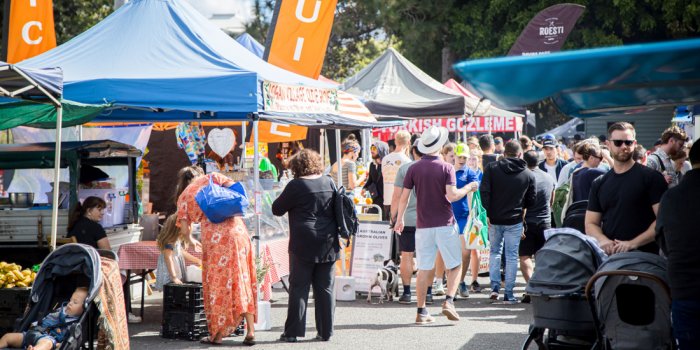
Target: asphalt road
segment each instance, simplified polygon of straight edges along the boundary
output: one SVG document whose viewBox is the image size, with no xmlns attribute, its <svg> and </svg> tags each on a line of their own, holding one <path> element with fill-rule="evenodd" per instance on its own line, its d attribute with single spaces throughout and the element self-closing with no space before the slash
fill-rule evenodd
<svg viewBox="0 0 700 350">
<path fill-rule="evenodd" d="M 307 315 L 307 336 L 294 344 L 278 342 L 286 318 L 287 296 L 285 290 L 274 290 L 271 316 L 273 328 L 269 331 L 256 331 L 256 348 L 273 349 L 438 349 L 519 349 L 526 337 L 532 313 L 530 304 L 504 305 L 491 304 L 487 292 L 472 295 L 468 298 L 457 300 L 455 304 L 461 320 L 456 322 L 450 321 L 442 315 L 440 305 L 445 297 L 436 297 L 435 303 L 428 310 L 437 319 L 434 324 L 423 326 L 414 325 L 416 311 L 414 294 L 414 305 L 404 305 L 396 303 L 368 304 L 365 296 L 351 302 L 337 302 L 334 335 L 328 343 L 315 340 L 313 303 L 310 299 Z M 129 328 L 131 349 L 219 349 L 243 347 L 241 337 L 225 338 L 223 346 L 212 346 L 189 341 L 164 339 L 159 336 L 162 313 L 162 293 L 154 292 L 146 301 L 144 322 L 140 324 L 131 324 Z M 524 281 L 519 277 L 515 296 L 521 296 L 524 290 Z M 482 287 L 488 284 L 488 278 L 479 278 Z M 135 300 L 134 305 L 136 313 L 138 304 Z"/>
</svg>

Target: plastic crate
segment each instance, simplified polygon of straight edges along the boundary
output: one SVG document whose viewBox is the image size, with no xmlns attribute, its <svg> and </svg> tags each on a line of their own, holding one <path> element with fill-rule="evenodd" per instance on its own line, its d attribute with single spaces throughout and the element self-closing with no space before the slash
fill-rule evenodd
<svg viewBox="0 0 700 350">
<path fill-rule="evenodd" d="M 197 283 L 188 283 L 179 285 L 175 284 L 167 284 L 164 286 L 163 299 L 163 307 L 164 311 L 185 311 L 193 314 L 205 311 L 203 298 L 202 285 Z"/>
<path fill-rule="evenodd" d="M 29 301 L 31 289 L 29 288 L 14 288 L 10 289 L 0 289 L 0 336 L 8 332 L 12 332 L 14 328 L 16 320 L 24 315 L 24 312 Z"/>
<path fill-rule="evenodd" d="M 164 311 L 161 329 L 161 337 L 171 339 L 199 340 L 201 338 L 209 335 L 207 327 L 205 314 L 202 312 L 196 313 L 192 313 L 184 311 Z"/>
</svg>

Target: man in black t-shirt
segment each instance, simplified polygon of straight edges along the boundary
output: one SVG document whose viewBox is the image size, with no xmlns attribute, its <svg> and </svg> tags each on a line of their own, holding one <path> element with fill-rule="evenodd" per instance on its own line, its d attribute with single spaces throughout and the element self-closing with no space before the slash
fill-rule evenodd
<svg viewBox="0 0 700 350">
<path fill-rule="evenodd" d="M 482 169 L 485 169 L 487 165 L 500 159 L 501 155 L 494 153 L 495 147 L 494 138 L 490 134 L 485 134 L 480 136 L 478 140 L 480 148 L 481 148 L 483 153 L 482 158 Z"/>
<path fill-rule="evenodd" d="M 634 126 L 625 122 L 618 122 L 609 127 L 607 143 L 612 153 L 614 161 L 613 169 L 604 175 L 597 178 L 592 185 L 585 220 L 586 233 L 597 239 L 601 248 L 609 255 L 636 249 L 657 254 L 659 249 L 654 241 L 655 235 L 656 216 L 660 200 L 667 187 L 663 175 L 633 161 L 632 154 L 636 145 Z"/>
</svg>

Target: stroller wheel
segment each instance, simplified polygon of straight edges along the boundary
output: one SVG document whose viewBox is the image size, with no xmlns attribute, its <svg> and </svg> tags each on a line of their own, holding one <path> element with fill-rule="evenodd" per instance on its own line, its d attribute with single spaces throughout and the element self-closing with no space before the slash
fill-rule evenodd
<svg viewBox="0 0 700 350">
<path fill-rule="evenodd" d="M 547 350 L 548 348 L 547 344 L 543 341 L 544 333 L 545 329 L 541 328 L 534 327 L 534 326 L 530 324 L 528 337 L 525 341 L 522 348 L 524 350 L 528 350 L 530 346 L 533 341 L 537 344 L 537 348 L 540 350 Z"/>
</svg>

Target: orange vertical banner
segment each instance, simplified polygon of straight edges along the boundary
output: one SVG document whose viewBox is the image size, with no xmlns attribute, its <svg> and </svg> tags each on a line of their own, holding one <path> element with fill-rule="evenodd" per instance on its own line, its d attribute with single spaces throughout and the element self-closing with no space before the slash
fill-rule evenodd
<svg viewBox="0 0 700 350">
<path fill-rule="evenodd" d="M 307 128 L 300 126 L 288 124 L 282 124 L 264 121 L 260 121 L 258 126 L 259 130 L 259 141 L 271 143 L 278 142 L 284 142 L 300 140 L 305 140 L 307 137 Z"/>
<path fill-rule="evenodd" d="M 10 6 L 10 13 L 4 15 L 9 17 L 9 24 L 7 27 L 7 45 L 5 49 L 7 54 L 6 61 L 9 63 L 16 63 L 28 58 L 38 55 L 55 47 L 56 45 L 56 40 L 53 11 L 53 0 L 11 0 Z"/>
<path fill-rule="evenodd" d="M 332 27 L 337 0 L 278 0 L 275 9 L 271 25 L 269 38 L 265 52 L 265 60 L 284 69 L 315 79 L 319 77 Z"/>
</svg>

